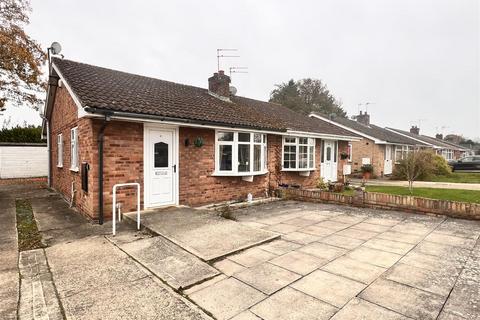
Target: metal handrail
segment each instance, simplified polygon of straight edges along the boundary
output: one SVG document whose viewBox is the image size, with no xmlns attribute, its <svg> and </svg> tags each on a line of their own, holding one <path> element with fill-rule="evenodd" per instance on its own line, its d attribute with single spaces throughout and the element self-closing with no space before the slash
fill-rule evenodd
<svg viewBox="0 0 480 320">
<path fill-rule="evenodd" d="M 137 229 L 140 230 L 140 190 L 141 188 L 139 183 L 125 183 L 121 184 L 115 184 L 113 187 L 113 199 L 112 216 L 113 220 L 112 227 L 112 232 L 115 237 L 116 231 L 116 192 L 117 188 L 129 186 L 136 186 L 137 188 Z"/>
</svg>

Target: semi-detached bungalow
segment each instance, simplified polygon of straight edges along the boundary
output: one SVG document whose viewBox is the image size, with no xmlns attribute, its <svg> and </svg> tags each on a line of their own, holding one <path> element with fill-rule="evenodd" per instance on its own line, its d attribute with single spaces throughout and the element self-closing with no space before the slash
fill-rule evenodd
<svg viewBox="0 0 480 320">
<path fill-rule="evenodd" d="M 52 58 L 44 117 L 44 134 L 48 136 L 50 160 L 49 184 L 89 217 L 101 222 L 110 215 L 112 207 L 112 189 L 115 184 L 137 182 L 141 185 L 142 208 L 185 204 L 192 206 L 224 201 L 245 199 L 249 193 L 256 197 L 265 196 L 282 183 L 304 187 L 314 187 L 320 177 L 334 181 L 341 175 L 344 162 L 338 155 L 347 151 L 349 141 L 359 139 L 355 134 L 321 119 L 312 119 L 279 105 L 233 95 L 230 86 L 230 78 L 221 71 L 208 78 L 208 89 L 185 85 L 99 67 L 63 59 Z M 123 189 L 117 196 L 125 212 L 136 209 L 135 189 Z"/>
<path fill-rule="evenodd" d="M 437 138 L 432 137 L 420 134 L 420 128 L 416 126 L 412 126 L 409 131 L 391 128 L 385 128 L 388 130 L 395 133 L 400 134 L 405 137 L 412 139 L 425 144 L 431 148 L 439 155 L 445 158 L 447 161 L 456 160 L 471 153 L 471 150 L 455 144 L 440 139 L 441 135 Z"/>
<path fill-rule="evenodd" d="M 329 122 L 349 131 L 361 137 L 361 140 L 349 142 L 348 162 L 352 165 L 353 172 L 360 171 L 361 166 L 365 164 L 372 164 L 375 176 L 391 175 L 393 171 L 393 166 L 402 159 L 406 157 L 408 153 L 420 148 L 428 147 L 425 143 L 388 130 L 370 123 L 370 115 L 361 111 L 359 115 L 355 116 L 355 120 L 351 120 L 347 118 L 339 117 L 330 118 L 314 113 L 309 116 L 324 121 Z"/>
</svg>

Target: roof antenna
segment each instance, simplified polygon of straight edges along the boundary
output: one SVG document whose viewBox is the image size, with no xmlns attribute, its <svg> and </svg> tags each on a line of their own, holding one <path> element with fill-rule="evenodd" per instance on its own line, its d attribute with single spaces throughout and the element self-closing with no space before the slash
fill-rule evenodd
<svg viewBox="0 0 480 320">
<path fill-rule="evenodd" d="M 238 51 L 238 49 L 234 49 L 220 48 L 221 49 L 217 49 L 217 71 L 221 70 L 220 69 L 220 58 L 232 58 L 241 57 L 238 55 L 226 55 L 222 54 L 222 52 L 231 51 Z"/>
<path fill-rule="evenodd" d="M 237 67 L 233 66 L 235 67 L 230 67 L 229 70 L 230 78 L 232 78 L 232 74 L 235 73 L 248 73 L 248 67 Z"/>
<path fill-rule="evenodd" d="M 365 105 L 365 112 L 368 113 L 368 105 L 375 104 L 374 102 L 367 102 L 363 105 Z"/>
</svg>

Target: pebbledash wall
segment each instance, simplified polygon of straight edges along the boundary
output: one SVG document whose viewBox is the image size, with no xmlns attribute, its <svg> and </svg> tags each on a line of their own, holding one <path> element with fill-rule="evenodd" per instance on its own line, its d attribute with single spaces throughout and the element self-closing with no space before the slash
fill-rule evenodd
<svg viewBox="0 0 480 320">
<path fill-rule="evenodd" d="M 252 182 L 243 181 L 240 177 L 213 177 L 215 153 L 215 131 L 211 129 L 179 127 L 179 141 L 192 140 L 199 136 L 203 138 L 205 144 L 200 148 L 190 145 L 179 144 L 179 203 L 192 206 L 231 200 L 245 199 L 249 192 L 255 197 L 265 196 L 269 190 L 277 188 L 279 184 L 297 184 L 304 188 L 315 187 L 320 176 L 321 140 L 316 138 L 315 170 L 307 177 L 300 176 L 298 172 L 289 172 L 281 171 L 282 139 L 280 135 L 267 135 L 268 173 L 254 177 Z M 84 214 L 94 220 L 98 219 L 98 147 L 97 138 L 103 120 L 77 117 L 77 107 L 65 88 L 58 88 L 51 121 L 52 177 L 52 187 L 62 194 L 68 202 L 74 197 L 74 205 Z M 141 199 L 143 208 L 143 124 L 135 122 L 111 121 L 106 125 L 104 143 L 104 214 L 106 218 L 111 217 L 112 205 L 112 189 L 115 183 L 139 182 L 142 187 Z M 70 130 L 78 125 L 79 147 L 79 163 L 86 162 L 91 166 L 88 175 L 88 191 L 83 191 L 81 187 L 80 172 L 70 170 Z M 123 205 L 123 212 L 134 210 L 136 206 L 135 188 L 126 188 L 118 191 L 117 198 Z M 63 136 L 63 167 L 57 167 L 57 136 L 61 132 Z M 347 150 L 348 143 L 339 141 L 338 145 L 339 153 Z M 341 176 L 344 161 L 338 158 L 338 175 Z"/>
</svg>

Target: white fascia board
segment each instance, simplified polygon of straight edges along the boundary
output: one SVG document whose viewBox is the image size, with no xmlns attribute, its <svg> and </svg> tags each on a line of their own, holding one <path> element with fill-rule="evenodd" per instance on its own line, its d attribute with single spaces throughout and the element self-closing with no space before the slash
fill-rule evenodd
<svg viewBox="0 0 480 320">
<path fill-rule="evenodd" d="M 308 132 L 292 130 L 286 130 L 288 131 L 284 133 L 281 135 L 288 136 L 299 136 L 313 138 L 319 138 L 327 140 L 334 140 L 353 141 L 360 141 L 361 139 L 357 137 L 340 135 L 325 134 L 319 133 Z"/>
<path fill-rule="evenodd" d="M 405 137 L 422 143 L 432 147 L 435 149 L 441 148 L 440 147 L 427 142 L 420 139 L 415 138 L 397 131 L 391 128 L 386 127 L 385 129 L 389 131 L 400 135 Z"/>
<path fill-rule="evenodd" d="M 346 130 L 359 135 L 365 138 L 372 140 L 376 144 L 386 144 L 387 142 L 373 137 L 346 126 L 333 121 L 324 117 L 318 115 L 314 113 L 312 113 L 308 116 L 313 117 L 314 117 L 329 123 Z M 360 139 L 356 140 L 351 140 L 354 141 L 359 141 Z"/>
<path fill-rule="evenodd" d="M 72 98 L 74 102 L 77 107 L 77 112 L 78 118 L 81 118 L 87 116 L 88 114 L 84 109 L 81 104 L 80 101 L 73 91 L 68 83 L 63 76 L 59 69 L 55 64 L 56 63 L 52 63 L 52 66 L 57 73 L 60 78 L 61 82 L 65 87 Z"/>
</svg>

